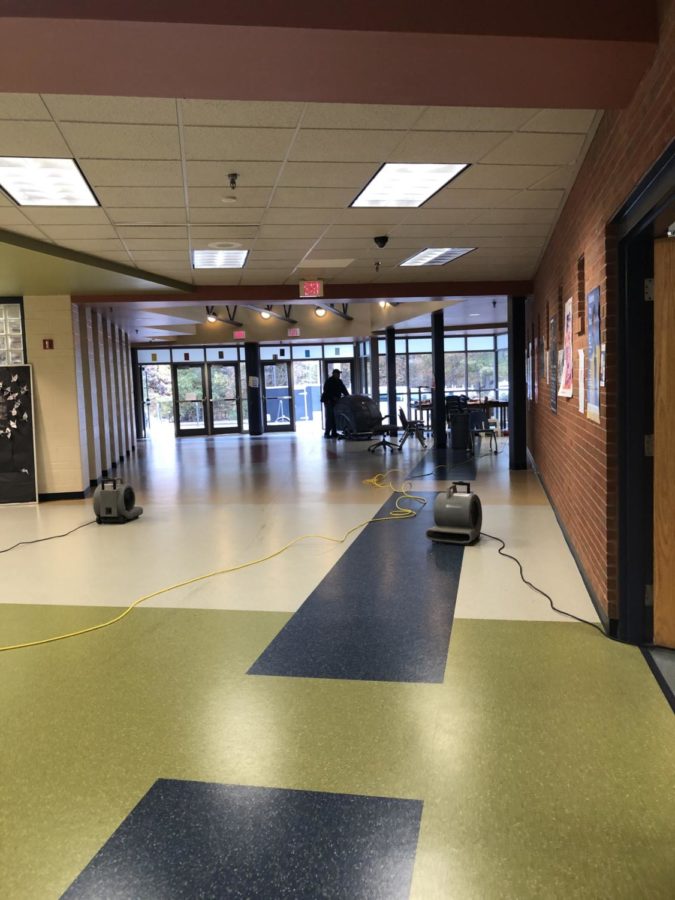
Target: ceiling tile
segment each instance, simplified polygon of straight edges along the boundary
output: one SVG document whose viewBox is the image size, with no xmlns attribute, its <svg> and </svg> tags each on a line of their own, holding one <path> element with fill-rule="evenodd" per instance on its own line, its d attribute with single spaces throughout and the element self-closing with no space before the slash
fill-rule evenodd
<svg viewBox="0 0 675 900">
<path fill-rule="evenodd" d="M 277 189 L 274 193 L 272 207 L 291 208 L 299 207 L 312 208 L 342 209 L 348 206 L 355 197 L 355 191 L 351 188 L 319 188 L 315 187 L 307 188 L 287 187 Z"/>
<path fill-rule="evenodd" d="M 240 235 L 234 239 L 225 239 L 226 243 L 230 245 L 234 243 L 237 246 L 227 246 L 220 249 L 251 249 L 255 238 L 245 238 Z M 191 243 L 193 249 L 219 249 L 210 246 L 216 241 L 212 235 L 202 238 L 197 238 L 193 236 Z"/>
<path fill-rule="evenodd" d="M 154 238 L 169 239 L 182 239 L 187 241 L 188 237 L 188 230 L 187 226 L 120 226 L 116 228 L 118 234 L 122 239 L 131 238 L 137 238 L 150 239 Z"/>
<path fill-rule="evenodd" d="M 185 208 L 181 206 L 176 208 L 142 208 L 108 207 L 107 212 L 113 222 L 118 224 L 151 225 L 180 225 L 186 223 L 187 219 Z"/>
<path fill-rule="evenodd" d="M 178 263 L 185 263 L 190 264 L 189 257 L 187 251 L 169 250 L 137 250 L 132 253 L 133 258 L 141 263 L 147 261 L 172 261 Z"/>
<path fill-rule="evenodd" d="M 596 110 L 552 109 L 546 109 L 540 111 L 523 126 L 521 130 L 527 132 L 542 132 L 575 133 L 586 134 L 593 124 L 596 114 Z"/>
<path fill-rule="evenodd" d="M 512 190 L 499 190 L 465 189 L 453 188 L 451 186 L 442 190 L 428 201 L 425 208 L 448 208 L 471 209 L 491 208 L 496 205 L 501 205 L 517 193 Z"/>
<path fill-rule="evenodd" d="M 273 225 L 263 224 L 258 231 L 261 238 L 300 238 L 315 239 L 320 236 L 326 226 L 319 224 L 311 225 L 307 224 L 301 225 Z"/>
<path fill-rule="evenodd" d="M 17 207 L 2 207 L 0 210 L 0 227 L 12 225 L 30 225 L 31 223 Z"/>
<path fill-rule="evenodd" d="M 447 231 L 448 237 L 453 239 L 457 244 L 461 240 L 475 241 L 483 237 L 509 237 L 513 236 L 524 237 L 547 237 L 551 226 L 547 223 L 523 224 L 518 223 L 512 224 L 476 224 L 470 223 L 462 225 L 447 225 Z"/>
<path fill-rule="evenodd" d="M 83 158 L 163 160 L 180 158 L 180 151 L 177 126 L 161 125 L 64 123 L 61 127 L 65 136 L 76 155 Z"/>
<path fill-rule="evenodd" d="M 26 215 L 33 223 L 40 225 L 86 225 L 109 224 L 109 220 L 104 209 L 97 207 L 29 207 L 25 207 Z"/>
<path fill-rule="evenodd" d="M 296 261 L 302 258 L 304 254 L 302 250 L 262 250 L 254 249 L 251 253 L 249 258 L 256 261 L 267 260 L 284 260 Z"/>
<path fill-rule="evenodd" d="M 231 224 L 256 225 L 262 220 L 264 208 L 250 208 L 221 205 L 221 208 L 195 207 L 190 210 L 190 224 L 207 224 L 226 225 Z"/>
<path fill-rule="evenodd" d="M 564 190 L 529 190 L 515 193 L 508 200 L 495 204 L 502 207 L 514 208 L 531 209 L 537 208 L 542 209 L 558 209 L 560 206 L 564 197 Z"/>
<path fill-rule="evenodd" d="M 52 122 L 0 121 L 0 147 L 4 156 L 72 158 L 72 153 L 60 133 L 56 125 Z"/>
<path fill-rule="evenodd" d="M 302 128 L 335 129 L 361 129 L 406 130 L 412 127 L 424 108 L 415 106 L 405 106 L 338 103 L 308 103 L 302 121 Z"/>
<path fill-rule="evenodd" d="M 337 163 L 287 162 L 284 167 L 279 180 L 279 187 L 313 187 L 336 188 L 352 188 L 355 194 L 373 176 L 373 167 L 371 163 Z"/>
<path fill-rule="evenodd" d="M 314 239 L 281 238 L 273 239 L 258 238 L 255 243 L 255 248 L 256 252 L 268 250 L 295 251 L 306 252 L 312 245 Z"/>
<path fill-rule="evenodd" d="M 79 159 L 79 163 L 90 184 L 95 187 L 109 186 L 120 187 L 127 187 L 182 186 L 182 173 L 179 161 L 150 160 L 127 160 L 121 161 L 109 159 L 94 160 L 88 159 Z"/>
<path fill-rule="evenodd" d="M 58 245 L 88 253 L 95 254 L 99 251 L 110 251 L 124 253 L 124 247 L 118 239 L 92 239 L 92 240 L 72 238 L 58 240 Z"/>
<path fill-rule="evenodd" d="M 368 224 L 361 224 L 345 225 L 337 224 L 331 226 L 326 233 L 326 238 L 342 239 L 371 238 L 382 233 L 382 231 Z M 393 226 L 394 228 L 399 226 Z"/>
<path fill-rule="evenodd" d="M 348 208 L 341 211 L 335 218 L 335 222 L 341 224 L 348 224 L 352 223 L 361 224 L 373 224 L 377 225 L 388 224 L 394 224 L 403 220 L 411 211 L 407 209 L 377 208 Z"/>
<path fill-rule="evenodd" d="M 556 166 L 487 165 L 479 163 L 471 166 L 460 174 L 452 183 L 452 187 L 464 189 L 527 189 L 543 178 L 558 171 Z"/>
<path fill-rule="evenodd" d="M 578 159 L 584 144 L 585 136 L 574 134 L 558 134 L 518 133 L 510 136 L 498 147 L 484 157 L 482 162 L 493 164 L 557 165 L 563 165 L 572 163 Z"/>
<path fill-rule="evenodd" d="M 338 213 L 327 209 L 302 209 L 280 208 L 270 208 L 265 212 L 263 222 L 267 225 L 282 225 L 286 224 L 293 225 L 315 224 L 324 225 L 330 222 Z"/>
<path fill-rule="evenodd" d="M 258 270 L 247 271 L 246 268 L 242 270 L 241 279 L 241 284 L 282 284 L 289 276 L 289 269 L 271 269 L 262 271 Z"/>
<path fill-rule="evenodd" d="M 553 173 L 544 177 L 536 182 L 531 186 L 539 190 L 552 190 L 559 189 L 566 190 L 573 184 L 576 173 L 576 168 L 571 165 L 556 168 Z"/>
<path fill-rule="evenodd" d="M 223 226 L 217 225 L 201 226 L 191 225 L 190 230 L 191 237 L 193 241 L 230 241 L 253 240 L 259 234 L 259 230 L 258 226 L 252 225 L 241 225 Z"/>
<path fill-rule="evenodd" d="M 189 204 L 191 208 L 200 207 L 223 207 L 223 198 L 229 199 L 232 194 L 236 197 L 237 204 L 247 208 L 263 207 L 267 205 L 271 192 L 269 187 L 251 188 L 238 187 L 233 193 L 227 185 L 217 187 L 190 187 L 189 192 Z"/>
<path fill-rule="evenodd" d="M 184 204 L 184 192 L 182 187 L 102 187 L 97 190 L 97 194 L 103 206 L 132 208 L 139 207 L 155 208 L 162 207 L 179 207 Z"/>
<path fill-rule="evenodd" d="M 177 121 L 176 108 L 176 101 L 172 99 L 97 96 L 88 96 L 47 94 L 43 96 L 44 102 L 55 119 L 62 121 L 109 123 L 168 124 L 176 125 Z"/>
<path fill-rule="evenodd" d="M 182 250 L 187 256 L 189 247 L 187 240 L 175 239 L 166 239 L 156 238 L 152 239 L 132 238 L 125 239 L 125 244 L 129 251 L 134 255 L 136 251 L 151 250 Z"/>
<path fill-rule="evenodd" d="M 225 163 L 221 161 L 187 161 L 187 179 L 189 187 L 219 187 L 224 191 L 229 190 L 229 173 L 233 172 L 238 174 L 238 184 L 241 188 L 262 187 L 270 187 L 274 185 L 281 168 L 281 162 L 269 162 L 233 161 L 229 160 Z"/>
<path fill-rule="evenodd" d="M 233 128 L 188 127 L 184 128 L 186 158 L 192 160 L 221 160 L 226 161 L 230 159 L 253 160 L 281 160 L 285 158 L 289 144 L 295 133 L 293 129 L 253 128 Z"/>
<path fill-rule="evenodd" d="M 475 163 L 500 144 L 508 136 L 504 133 L 486 132 L 456 132 L 416 131 L 407 134 L 387 157 L 388 161 L 424 163 Z"/>
<path fill-rule="evenodd" d="M 35 225 L 16 224 L 8 225 L 2 224 L 0 219 L 0 227 L 7 230 L 21 235 L 25 237 L 33 238 L 48 243 L 50 242 L 46 235 Z"/>
<path fill-rule="evenodd" d="M 285 271 L 288 276 L 293 267 L 298 260 L 296 257 L 291 260 L 262 258 L 262 260 L 250 254 L 244 270 L 251 270 L 255 271 L 262 270 L 270 270 Z"/>
<path fill-rule="evenodd" d="M 38 94 L 27 94 L 7 93 L 0 95 L 0 119 L 29 120 L 51 120 L 51 115 Z"/>
<path fill-rule="evenodd" d="M 65 240 L 76 239 L 92 240 L 103 239 L 116 239 L 117 235 L 114 228 L 108 224 L 102 224 L 98 225 L 46 225 L 42 227 L 46 234 L 53 239 L 60 242 Z"/>
<path fill-rule="evenodd" d="M 235 285 L 240 282 L 242 271 L 241 269 L 202 269 L 193 271 L 193 279 L 195 284 L 217 284 Z"/>
<path fill-rule="evenodd" d="M 491 224 L 527 224 L 552 223 L 557 215 L 557 210 L 549 209 L 493 209 L 489 210 L 478 210 L 473 220 L 474 223 Z"/>
<path fill-rule="evenodd" d="M 414 126 L 416 130 L 432 130 L 475 132 L 473 131 L 503 132 L 517 130 L 538 111 L 530 109 L 449 107 L 428 107 Z"/>
<path fill-rule="evenodd" d="M 374 174 L 381 162 L 389 157 L 399 142 L 403 132 L 398 132 L 375 130 L 324 130 L 302 129 L 294 142 L 289 159 L 297 161 L 325 161 L 348 162 L 369 161 L 374 164 L 372 174 Z"/>
<path fill-rule="evenodd" d="M 475 215 L 475 210 L 444 208 L 435 208 L 427 205 L 423 208 L 412 211 L 407 211 L 402 220 L 405 224 L 415 223 L 420 225 L 431 224 L 440 224 L 451 225 L 471 222 Z"/>
<path fill-rule="evenodd" d="M 119 262 L 131 266 L 135 265 L 128 255 L 124 250 L 118 251 L 111 251 L 103 249 L 99 249 L 91 254 L 104 259 Z"/>
<path fill-rule="evenodd" d="M 264 127 L 269 128 L 296 128 L 304 104 L 292 102 L 211 100 L 180 100 L 183 124 L 188 126 Z"/>
</svg>

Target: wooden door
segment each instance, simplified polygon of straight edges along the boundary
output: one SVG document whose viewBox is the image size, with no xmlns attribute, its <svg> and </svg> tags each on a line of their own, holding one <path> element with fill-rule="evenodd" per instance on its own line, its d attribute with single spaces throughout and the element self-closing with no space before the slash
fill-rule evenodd
<svg viewBox="0 0 675 900">
<path fill-rule="evenodd" d="M 654 288 L 654 421 L 654 643 L 675 648 L 675 409 L 673 404 L 675 396 L 675 237 L 655 241 L 654 252 L 655 277 Z"/>
</svg>

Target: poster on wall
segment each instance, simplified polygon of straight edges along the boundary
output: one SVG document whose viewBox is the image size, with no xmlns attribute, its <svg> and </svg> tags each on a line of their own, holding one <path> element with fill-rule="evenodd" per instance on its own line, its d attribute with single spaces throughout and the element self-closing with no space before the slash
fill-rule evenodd
<svg viewBox="0 0 675 900">
<path fill-rule="evenodd" d="M 584 350 L 579 348 L 578 353 L 578 377 L 579 411 L 583 414 L 585 410 L 585 363 Z"/>
<path fill-rule="evenodd" d="M 538 402 L 539 371 L 539 339 L 535 338 L 533 346 L 533 363 L 532 367 L 533 379 L 533 391 L 534 401 Z"/>
<path fill-rule="evenodd" d="M 16 365 L 14 366 L 0 366 L 0 503 L 12 503 L 35 502 L 37 497 L 31 365 Z"/>
<path fill-rule="evenodd" d="M 573 301 L 571 297 L 565 302 L 564 321 L 564 340 L 562 354 L 562 361 L 560 379 L 560 384 L 558 392 L 559 396 L 565 397 L 569 397 L 573 396 Z"/>
<path fill-rule="evenodd" d="M 531 360 L 532 362 L 532 344 L 530 341 L 528 344 L 526 356 L 526 374 L 527 396 L 528 400 L 532 400 L 533 394 Z"/>
<path fill-rule="evenodd" d="M 600 290 L 597 286 L 587 296 L 587 323 L 588 349 L 586 362 L 587 368 L 587 385 L 586 414 L 589 419 L 596 422 L 600 422 L 600 387 L 601 365 L 600 304 Z"/>
<path fill-rule="evenodd" d="M 550 405 L 553 412 L 557 412 L 557 393 L 558 371 L 557 325 L 557 316 L 550 317 L 549 328 L 549 347 L 548 360 L 549 376 L 550 398 Z"/>
</svg>

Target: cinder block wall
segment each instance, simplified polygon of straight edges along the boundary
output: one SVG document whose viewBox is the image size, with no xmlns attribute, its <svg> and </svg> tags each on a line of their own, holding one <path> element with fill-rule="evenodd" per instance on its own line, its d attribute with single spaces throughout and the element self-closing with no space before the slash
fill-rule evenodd
<svg viewBox="0 0 675 900">
<path fill-rule="evenodd" d="M 643 176 L 665 150 L 675 134 L 675 3 L 663 3 L 659 45 L 654 61 L 626 110 L 606 111 L 543 258 L 536 277 L 534 301 L 529 306 L 527 329 L 528 340 L 542 336 L 547 340 L 549 316 L 557 314 L 562 325 L 559 303 L 574 297 L 574 397 L 557 399 L 557 415 L 552 412 L 545 377 L 538 380 L 538 401 L 528 404 L 528 445 L 539 472 L 573 544 L 595 597 L 611 618 L 617 618 L 617 469 L 616 436 L 618 404 L 617 387 L 617 292 L 616 247 L 607 226 Z M 578 349 L 587 350 L 587 333 L 577 334 L 577 322 L 584 296 L 597 285 L 601 293 L 601 339 L 606 345 L 606 387 L 601 389 L 601 423 L 590 422 L 578 409 Z M 579 260 L 583 257 L 583 283 L 579 284 Z M 557 343 L 562 346 L 560 328 Z"/>
</svg>

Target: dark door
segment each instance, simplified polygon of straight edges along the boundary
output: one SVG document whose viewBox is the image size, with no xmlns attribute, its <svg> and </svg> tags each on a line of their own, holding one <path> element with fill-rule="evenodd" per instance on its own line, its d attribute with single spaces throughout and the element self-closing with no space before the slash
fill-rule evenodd
<svg viewBox="0 0 675 900">
<path fill-rule="evenodd" d="M 239 382 L 238 363 L 217 363 L 208 363 L 207 373 L 209 425 L 210 433 L 231 433 L 241 431 L 241 406 L 239 394 Z"/>
</svg>

